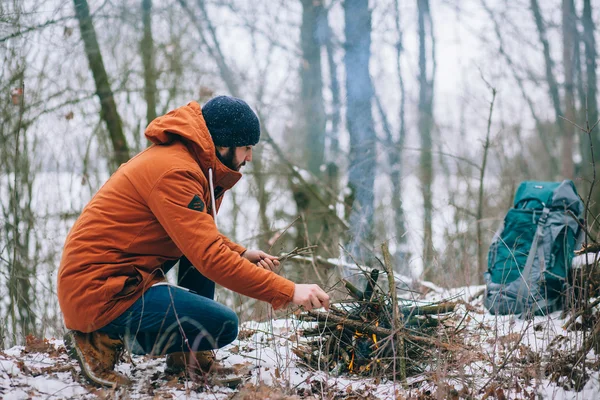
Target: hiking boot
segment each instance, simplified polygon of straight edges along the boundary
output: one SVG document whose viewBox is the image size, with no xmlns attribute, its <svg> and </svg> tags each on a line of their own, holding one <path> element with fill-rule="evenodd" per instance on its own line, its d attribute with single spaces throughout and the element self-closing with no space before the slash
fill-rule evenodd
<svg viewBox="0 0 600 400">
<path fill-rule="evenodd" d="M 213 351 L 207 350 L 209 351 L 187 352 L 178 352 L 167 354 L 166 361 L 167 369 L 174 371 L 192 370 L 196 373 L 204 373 L 215 372 L 223 368 L 216 360 L 216 357 Z"/>
<path fill-rule="evenodd" d="M 167 354 L 166 361 L 167 368 L 165 369 L 165 373 L 176 374 L 186 371 L 192 376 L 203 379 L 208 383 L 216 385 L 225 386 L 235 389 L 243 380 L 234 369 L 222 366 L 216 359 L 215 352 L 210 351 L 188 352 L 179 352 Z"/>
<path fill-rule="evenodd" d="M 127 377 L 115 371 L 114 368 L 123 350 L 123 343 L 121 339 L 114 339 L 104 333 L 99 332 L 83 333 L 76 331 L 69 331 L 65 336 L 65 345 L 70 356 L 78 361 L 81 367 L 82 374 L 92 383 L 99 386 L 103 386 L 115 388 L 118 386 L 128 386 L 131 382 Z"/>
</svg>

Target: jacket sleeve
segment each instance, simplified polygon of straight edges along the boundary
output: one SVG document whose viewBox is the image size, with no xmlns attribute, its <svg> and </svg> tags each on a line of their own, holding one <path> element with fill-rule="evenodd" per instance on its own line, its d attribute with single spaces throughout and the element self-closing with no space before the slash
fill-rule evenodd
<svg viewBox="0 0 600 400">
<path fill-rule="evenodd" d="M 220 234 L 223 241 L 226 246 L 233 251 L 241 255 L 242 254 L 246 251 L 246 248 L 230 240 L 229 238 L 222 234 Z"/>
<path fill-rule="evenodd" d="M 192 171 L 173 169 L 161 176 L 148 196 L 147 204 L 169 236 L 183 253 L 202 274 L 222 286 L 247 296 L 271 303 L 275 309 L 281 308 L 291 301 L 295 287 L 294 283 L 270 271 L 257 267 L 229 247 L 223 235 L 219 233 L 211 216 L 205 212 L 188 207 L 195 195 L 204 198 L 199 174 Z"/>
</svg>

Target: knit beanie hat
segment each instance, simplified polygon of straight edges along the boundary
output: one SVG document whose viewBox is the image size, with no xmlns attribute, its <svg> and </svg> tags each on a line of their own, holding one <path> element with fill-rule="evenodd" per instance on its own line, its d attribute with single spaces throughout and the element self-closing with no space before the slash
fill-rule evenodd
<svg viewBox="0 0 600 400">
<path fill-rule="evenodd" d="M 240 147 L 254 145 L 260 140 L 260 124 L 257 116 L 247 103 L 240 99 L 228 96 L 218 96 L 207 102 L 202 108 L 202 113 L 209 131 L 216 146 L 231 147 Z"/>
</svg>

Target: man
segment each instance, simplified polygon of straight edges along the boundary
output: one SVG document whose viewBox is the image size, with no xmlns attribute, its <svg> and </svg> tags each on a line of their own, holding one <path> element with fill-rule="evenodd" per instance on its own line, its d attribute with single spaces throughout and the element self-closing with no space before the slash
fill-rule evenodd
<svg viewBox="0 0 600 400">
<path fill-rule="evenodd" d="M 257 116 L 245 102 L 236 98 L 221 96 L 211 100 L 201 109 L 198 103 L 192 102 L 154 120 L 144 132 L 153 145 L 120 167 L 86 206 L 67 237 L 58 276 L 58 296 L 68 333 L 65 338 L 71 354 L 80 362 L 83 374 L 96 385 L 113 386 L 129 384 L 128 378 L 113 370 L 125 341 L 136 354 L 167 355 L 167 365 L 172 368 L 193 366 L 197 372 L 210 370 L 214 362 L 211 351 L 232 342 L 237 337 L 238 321 L 235 312 L 213 300 L 215 282 L 236 292 L 268 302 L 277 310 L 291 303 L 309 308 L 328 307 L 330 298 L 316 285 L 295 284 L 272 271 L 279 265 L 277 258 L 257 250 L 248 250 L 226 238 L 217 229 L 217 213 L 225 192 L 241 179 L 239 169 L 252 159 L 252 148 L 260 139 L 260 126 Z M 178 287 L 165 284 L 164 274 L 179 260 Z"/>
</svg>

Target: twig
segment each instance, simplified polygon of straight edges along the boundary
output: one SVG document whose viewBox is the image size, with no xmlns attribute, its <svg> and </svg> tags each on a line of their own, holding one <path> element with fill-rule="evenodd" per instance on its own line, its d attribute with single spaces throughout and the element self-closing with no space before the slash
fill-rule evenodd
<svg viewBox="0 0 600 400">
<path fill-rule="evenodd" d="M 474 294 L 469 298 L 469 303 L 479 298 L 480 297 L 485 293 L 485 289 L 482 289 L 480 290 Z"/>
<path fill-rule="evenodd" d="M 600 252 L 600 244 L 598 243 L 593 243 L 591 244 L 585 245 L 580 249 L 575 251 L 575 255 L 581 255 L 591 253 L 596 253 Z"/>
<path fill-rule="evenodd" d="M 586 234 L 588 238 L 594 242 L 594 243 L 598 243 L 596 239 L 590 234 L 587 228 L 583 225 L 579 219 L 571 210 L 567 210 L 567 214 L 571 216 L 577 223 L 582 229 Z"/>
<path fill-rule="evenodd" d="M 278 256 L 279 262 L 283 262 L 292 258 L 308 254 L 312 254 L 313 250 L 317 248 L 319 246 L 315 245 L 311 245 L 313 246 L 302 247 L 304 248 L 299 248 L 297 247 L 290 252 L 289 253 Z"/>
<path fill-rule="evenodd" d="M 502 371 L 508 362 L 510 358 L 517 348 L 519 348 L 525 334 L 528 330 L 531 324 L 530 320 L 528 324 L 523 330 L 518 340 L 514 344 L 510 352 L 506 356 L 503 361 L 501 365 L 497 368 L 496 373 L 491 376 L 488 380 L 477 392 L 479 393 L 483 393 L 483 391 L 491 382 L 495 380 L 498 375 L 500 371 Z"/>
<path fill-rule="evenodd" d="M 282 230 L 281 234 L 278 235 L 276 240 L 270 245 L 268 253 L 271 254 L 271 251 L 273 247 L 282 236 L 300 219 L 300 216 L 298 216 L 286 227 Z"/>
<path fill-rule="evenodd" d="M 490 135 L 493 111 L 497 91 L 482 77 L 482 78 L 492 92 L 492 99 L 490 103 L 489 114 L 487 125 L 487 131 L 484 146 L 484 150 L 481 168 L 480 169 L 480 175 L 479 186 L 478 201 L 476 219 L 477 247 L 478 245 L 478 267 L 479 277 L 483 276 L 484 268 L 484 257 L 483 239 L 482 226 L 483 212 L 484 190 L 484 178 L 490 144 Z"/>
<path fill-rule="evenodd" d="M 594 307 L 599 304 L 600 304 L 600 299 L 598 299 L 588 305 L 585 309 L 580 310 L 571 316 L 570 318 L 563 326 L 564 329 L 568 329 L 576 320 L 579 316 L 583 315 L 586 311 Z"/>
</svg>

